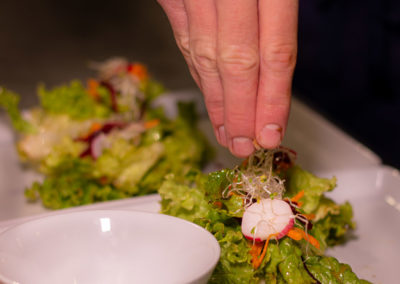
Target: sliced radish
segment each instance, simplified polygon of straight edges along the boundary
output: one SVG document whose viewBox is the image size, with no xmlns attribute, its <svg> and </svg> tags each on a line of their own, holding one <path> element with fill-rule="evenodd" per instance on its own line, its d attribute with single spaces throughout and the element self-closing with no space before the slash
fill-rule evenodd
<svg viewBox="0 0 400 284">
<path fill-rule="evenodd" d="M 242 234 L 248 239 L 258 241 L 265 241 L 270 235 L 276 235 L 277 239 L 284 237 L 293 226 L 294 224 L 294 216 L 290 205 L 283 200 L 279 199 L 269 199 L 263 199 L 259 202 L 253 204 L 246 209 L 242 218 Z"/>
<path fill-rule="evenodd" d="M 101 133 L 95 137 L 91 142 L 91 146 L 90 147 L 91 151 L 91 155 L 93 159 L 97 159 L 102 154 L 103 150 L 103 149 L 107 147 L 107 139 L 105 134 Z"/>
<path fill-rule="evenodd" d="M 83 138 L 78 138 L 77 141 L 88 142 L 88 148 L 83 152 L 80 155 L 81 158 L 88 156 L 90 156 L 94 159 L 97 159 L 102 153 L 103 149 L 107 147 L 107 143 L 106 134 L 110 133 L 113 129 L 117 128 L 120 129 L 125 128 L 127 124 L 123 122 L 108 122 L 103 125 L 99 130 L 94 132 L 88 136 Z"/>
</svg>

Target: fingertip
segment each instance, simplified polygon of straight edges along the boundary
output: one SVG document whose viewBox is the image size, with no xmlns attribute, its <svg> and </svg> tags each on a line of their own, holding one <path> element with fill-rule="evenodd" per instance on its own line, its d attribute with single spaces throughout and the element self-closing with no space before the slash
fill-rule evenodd
<svg viewBox="0 0 400 284">
<path fill-rule="evenodd" d="M 254 151 L 254 145 L 251 139 L 246 137 L 234 137 L 230 142 L 229 148 L 232 153 L 233 154 L 238 157 L 244 158 L 250 156 Z"/>
<path fill-rule="evenodd" d="M 257 140 L 258 144 L 264 148 L 268 149 L 272 149 L 278 147 L 281 143 L 283 134 L 283 130 L 282 127 L 277 124 L 276 124 L 270 123 L 272 124 L 266 124 L 261 130 L 257 136 Z"/>
</svg>

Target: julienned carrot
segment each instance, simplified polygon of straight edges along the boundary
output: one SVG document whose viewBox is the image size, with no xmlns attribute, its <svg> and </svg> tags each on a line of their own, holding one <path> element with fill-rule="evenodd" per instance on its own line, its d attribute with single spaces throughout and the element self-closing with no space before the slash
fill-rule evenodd
<svg viewBox="0 0 400 284">
<path fill-rule="evenodd" d="M 88 132 L 84 135 L 79 138 L 80 139 L 86 139 L 91 135 L 102 128 L 102 124 L 97 122 L 93 122 Z"/>
<path fill-rule="evenodd" d="M 288 234 L 286 235 L 289 237 L 293 239 L 294 240 L 298 241 L 302 239 L 302 234 L 296 230 L 294 229 L 296 228 L 289 230 Z"/>
<path fill-rule="evenodd" d="M 91 126 L 91 127 L 89 131 L 90 135 L 91 134 L 101 129 L 102 128 L 102 124 L 97 122 L 94 122 Z"/>
<path fill-rule="evenodd" d="M 214 200 L 213 205 L 219 208 L 222 208 L 223 205 L 221 201 L 215 201 Z"/>
<path fill-rule="evenodd" d="M 318 249 L 320 249 L 320 245 L 318 241 L 312 236 L 307 233 L 303 230 L 297 227 L 295 227 L 289 231 L 287 235 L 289 237 L 293 239 L 298 241 L 302 239 L 304 239 L 312 245 Z"/>
<path fill-rule="evenodd" d="M 148 74 L 147 69 L 144 65 L 137 63 L 133 63 L 128 66 L 128 72 L 136 77 L 141 81 L 142 81 L 148 78 Z"/>
<path fill-rule="evenodd" d="M 99 82 L 97 80 L 93 79 L 88 79 L 87 84 L 87 90 L 89 95 L 95 99 L 98 99 L 99 97 L 98 91 L 97 90 L 99 86 Z"/>
<path fill-rule="evenodd" d="M 271 238 L 276 238 L 277 234 L 271 234 L 266 240 L 264 244 L 261 242 L 253 242 L 252 246 L 250 250 L 250 254 L 252 255 L 252 264 L 254 269 L 257 269 L 261 264 L 266 254 L 268 247 L 269 242 Z M 287 236 L 297 241 L 304 239 L 310 243 L 312 245 L 318 249 L 320 249 L 320 245 L 318 241 L 312 236 L 308 234 L 300 228 L 294 227 L 294 228 L 290 230 L 287 234 Z"/>
<path fill-rule="evenodd" d="M 158 119 L 155 119 L 147 121 L 144 123 L 145 128 L 148 129 L 152 128 L 156 126 L 160 123 L 160 120 Z"/>
<path fill-rule="evenodd" d="M 254 242 L 253 246 L 250 252 L 251 254 L 253 250 L 253 247 L 255 247 L 253 251 L 257 253 L 252 254 L 253 257 L 252 262 L 253 268 L 256 269 L 260 266 L 266 254 L 268 248 L 269 240 L 276 237 L 276 234 L 271 234 L 267 239 L 264 244 L 262 252 L 261 252 L 261 248 L 263 246 L 260 246 L 258 242 Z M 260 251 L 261 253 L 261 255 L 260 256 Z"/>
<path fill-rule="evenodd" d="M 251 242 L 251 248 L 249 252 L 252 257 L 252 259 L 253 267 L 256 260 L 260 255 L 262 251 L 264 244 L 263 242 L 258 242 L 250 241 L 249 239 L 249 245 Z"/>
<path fill-rule="evenodd" d="M 304 235 L 305 236 L 303 236 L 306 241 L 307 241 L 312 245 L 318 249 L 320 249 L 320 245 L 319 241 L 314 238 L 314 237 L 309 234 L 308 234 L 303 231 L 302 231 Z"/>
<path fill-rule="evenodd" d="M 315 219 L 316 215 L 315 217 L 315 214 L 311 213 L 312 214 L 301 214 L 305 217 L 307 218 L 305 219 L 311 220 Z"/>
<path fill-rule="evenodd" d="M 304 190 L 302 190 L 299 192 L 293 197 L 291 199 L 292 202 L 299 202 L 299 201 L 304 195 Z"/>
</svg>

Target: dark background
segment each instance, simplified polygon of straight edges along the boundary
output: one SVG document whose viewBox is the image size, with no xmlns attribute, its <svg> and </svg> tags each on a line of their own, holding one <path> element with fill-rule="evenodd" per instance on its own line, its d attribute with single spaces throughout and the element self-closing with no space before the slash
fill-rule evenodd
<svg viewBox="0 0 400 284">
<path fill-rule="evenodd" d="M 400 168 L 400 41 L 400 2 L 375 0 L 354 1 L 344 0 L 300 0 L 299 45 L 298 63 L 295 74 L 294 87 L 297 96 L 323 114 L 330 120 L 382 157 L 384 163 Z M 152 74 L 171 90 L 196 88 L 188 72 L 184 61 L 175 45 L 167 18 L 154 0 L 85 1 L 69 0 L 52 1 L 48 0 L 23 1 L 0 1 L 0 84 L 23 94 L 22 106 L 27 107 L 36 103 L 35 89 L 39 81 L 51 86 L 77 78 L 86 78 L 94 74 L 86 66 L 91 61 L 100 61 L 116 55 L 146 63 Z"/>
</svg>

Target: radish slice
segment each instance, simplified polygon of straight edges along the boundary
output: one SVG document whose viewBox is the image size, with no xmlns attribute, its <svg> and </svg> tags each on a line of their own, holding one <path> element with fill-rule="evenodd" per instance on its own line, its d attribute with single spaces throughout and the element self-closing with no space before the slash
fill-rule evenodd
<svg viewBox="0 0 400 284">
<path fill-rule="evenodd" d="M 106 135 L 102 133 L 101 133 L 95 137 L 91 142 L 90 148 L 91 150 L 91 155 L 93 159 L 97 159 L 102 154 L 103 150 L 103 149 L 107 147 Z"/>
<path fill-rule="evenodd" d="M 97 159 L 102 153 L 103 149 L 108 147 L 106 136 L 106 134 L 110 133 L 114 128 L 123 129 L 127 124 L 123 122 L 108 122 L 103 125 L 99 130 L 94 132 L 86 137 L 75 139 L 78 141 L 86 142 L 89 144 L 87 149 L 79 155 L 82 158 L 90 155 L 93 159 Z"/>
<path fill-rule="evenodd" d="M 264 241 L 271 235 L 276 235 L 278 239 L 284 237 L 293 226 L 294 224 L 294 216 L 290 205 L 281 199 L 263 199 L 259 202 L 253 204 L 245 210 L 242 219 L 242 234 L 248 239 L 258 241 Z"/>
</svg>

